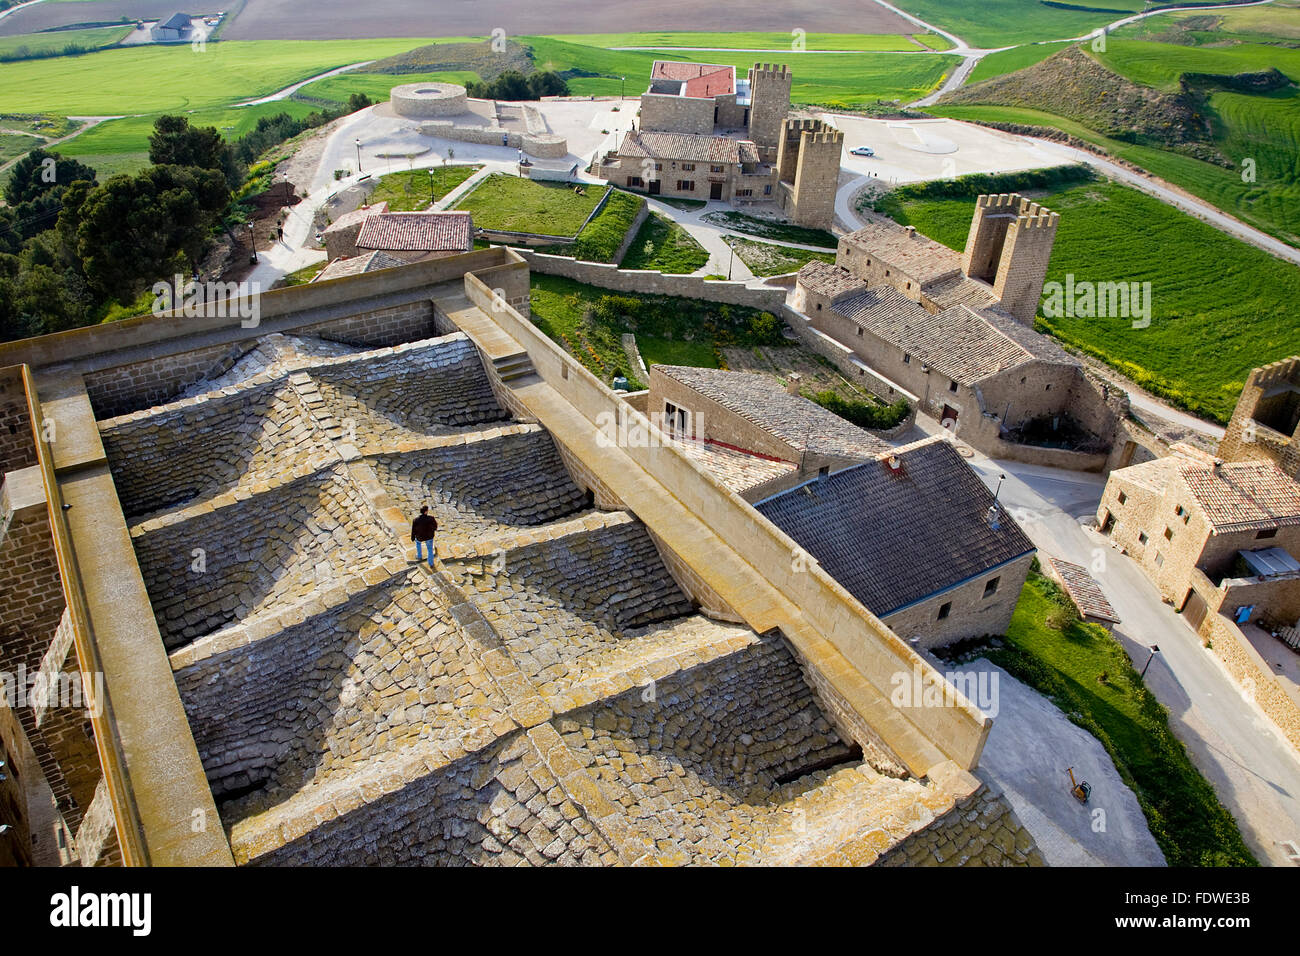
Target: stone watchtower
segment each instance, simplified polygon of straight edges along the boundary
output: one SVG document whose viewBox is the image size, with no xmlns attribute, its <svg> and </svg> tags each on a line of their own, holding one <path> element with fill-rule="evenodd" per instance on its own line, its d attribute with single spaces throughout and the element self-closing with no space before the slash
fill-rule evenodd
<svg viewBox="0 0 1300 956">
<path fill-rule="evenodd" d="M 792 75 L 786 65 L 756 64 L 748 71 L 751 102 L 748 127 L 749 137 L 761 150 L 774 150 L 778 148 L 782 127 L 789 112 L 792 82 Z"/>
<path fill-rule="evenodd" d="M 1247 380 L 1218 449 L 1219 456 L 1227 461 L 1270 460 L 1292 477 L 1300 480 L 1300 356 L 1294 356 L 1253 370 Z"/>
<path fill-rule="evenodd" d="M 1003 309 L 1027 325 L 1032 325 L 1037 311 L 1059 221 L 1059 215 L 1017 194 L 979 195 L 963 257 L 963 272 L 969 277 L 989 282 Z"/>
<path fill-rule="evenodd" d="M 777 199 L 784 213 L 796 224 L 812 228 L 830 229 L 834 218 L 834 208 L 844 137 L 843 132 L 817 119 L 795 118 L 784 121 L 777 154 Z"/>
</svg>

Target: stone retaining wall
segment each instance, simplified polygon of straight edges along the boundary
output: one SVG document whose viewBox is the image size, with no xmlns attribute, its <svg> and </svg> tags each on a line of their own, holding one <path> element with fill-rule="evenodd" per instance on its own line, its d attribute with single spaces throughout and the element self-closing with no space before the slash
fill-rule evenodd
<svg viewBox="0 0 1300 956">
<path fill-rule="evenodd" d="M 1282 680 L 1275 675 L 1237 625 L 1223 615 L 1212 612 L 1207 614 L 1199 633 L 1227 668 L 1233 678 L 1278 727 L 1295 748 L 1300 749 L 1300 703 Z"/>
<path fill-rule="evenodd" d="M 981 786 L 974 794 L 959 802 L 953 809 L 882 856 L 875 866 L 1047 866 L 1033 839 L 1000 793 Z"/>
</svg>

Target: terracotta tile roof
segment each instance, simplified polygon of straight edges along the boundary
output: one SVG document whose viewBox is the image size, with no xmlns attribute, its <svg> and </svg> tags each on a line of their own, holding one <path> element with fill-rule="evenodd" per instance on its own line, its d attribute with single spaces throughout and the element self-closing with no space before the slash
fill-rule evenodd
<svg viewBox="0 0 1300 956">
<path fill-rule="evenodd" d="M 656 365 L 660 372 L 752 422 L 798 451 L 852 459 L 865 459 L 873 457 L 889 447 L 885 442 L 807 399 L 787 393 L 775 380 L 760 374 L 688 367 Z"/>
<path fill-rule="evenodd" d="M 990 287 L 963 274 L 945 278 L 923 286 L 924 294 L 942 310 L 959 305 L 965 305 L 979 309 L 991 307 L 999 303 Z"/>
<path fill-rule="evenodd" d="M 473 244 L 473 227 L 471 215 L 467 212 L 389 212 L 367 217 L 355 243 L 359 249 L 438 252 L 457 251 L 469 251 Z"/>
<path fill-rule="evenodd" d="M 363 255 L 348 257 L 341 257 L 330 262 L 312 281 L 314 282 L 377 271 L 408 264 L 403 260 L 378 250 Z"/>
<path fill-rule="evenodd" d="M 684 83 L 681 95 L 700 98 L 710 98 L 734 93 L 736 89 L 735 78 L 735 68 L 730 66 L 672 61 L 655 61 L 651 75 L 651 79 L 667 79 Z"/>
<path fill-rule="evenodd" d="M 886 464 L 889 454 L 816 480 L 758 503 L 756 509 L 780 528 L 870 611 L 883 616 L 968 580 L 1033 551 L 1033 545 L 1011 517 L 1003 511 L 996 529 L 988 521 L 988 511 L 994 496 L 948 440 L 934 438 L 894 451 L 902 465 L 896 474 Z"/>
<path fill-rule="evenodd" d="M 1178 472 L 1200 506 L 1207 520 L 1217 533 L 1300 525 L 1300 484 L 1271 462 L 1263 461 L 1223 463 L 1219 466 L 1183 460 Z"/>
<path fill-rule="evenodd" d="M 758 161 L 757 147 L 752 143 L 719 136 L 633 130 L 626 134 L 617 152 L 621 157 L 650 158 L 662 160 L 727 164 Z"/>
<path fill-rule="evenodd" d="M 834 303 L 839 297 L 858 292 L 866 288 L 866 283 L 844 267 L 814 259 L 802 267 L 797 274 L 797 282 L 812 292 L 830 297 Z"/>
<path fill-rule="evenodd" d="M 955 251 L 915 231 L 911 231 L 891 221 L 874 221 L 844 237 L 843 241 L 858 251 L 895 267 L 924 286 L 961 271 L 961 257 Z"/>
<path fill-rule="evenodd" d="M 363 222 L 370 216 L 389 212 L 386 200 L 375 204 L 361 207 L 339 217 L 324 230 L 326 234 L 351 227 Z"/>
</svg>

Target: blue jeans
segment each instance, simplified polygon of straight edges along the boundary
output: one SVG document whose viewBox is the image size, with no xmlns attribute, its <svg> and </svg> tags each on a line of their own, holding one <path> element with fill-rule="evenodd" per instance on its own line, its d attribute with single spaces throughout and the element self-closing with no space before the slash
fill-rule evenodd
<svg viewBox="0 0 1300 956">
<path fill-rule="evenodd" d="M 434 559 L 435 553 L 434 540 L 432 539 L 426 542 L 416 541 L 417 561 L 421 560 L 423 555 L 422 551 L 422 547 L 427 547 L 428 554 L 427 558 L 429 566 L 432 568 L 434 567 Z"/>
</svg>

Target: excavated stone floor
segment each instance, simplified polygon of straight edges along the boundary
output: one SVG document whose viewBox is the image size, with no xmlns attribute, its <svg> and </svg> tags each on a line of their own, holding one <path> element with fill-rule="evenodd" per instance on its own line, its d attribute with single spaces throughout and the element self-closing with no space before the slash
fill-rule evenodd
<svg viewBox="0 0 1300 956">
<path fill-rule="evenodd" d="M 479 355 L 463 334 L 367 351 L 274 335 L 231 359 L 177 402 L 100 422 L 101 433 L 191 729 L 238 864 L 617 865 L 659 863 L 870 862 L 951 806 L 951 797 L 927 785 L 877 774 L 833 729 L 783 638 L 704 617 L 678 587 L 645 527 L 630 512 L 598 511 L 569 475 L 550 435 L 534 423 L 512 421 L 495 400 Z M 408 540 L 410 516 L 426 502 L 441 523 L 437 569 L 415 562 Z"/>
</svg>

